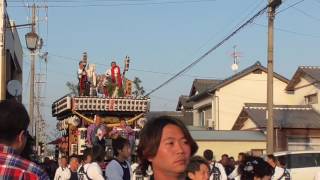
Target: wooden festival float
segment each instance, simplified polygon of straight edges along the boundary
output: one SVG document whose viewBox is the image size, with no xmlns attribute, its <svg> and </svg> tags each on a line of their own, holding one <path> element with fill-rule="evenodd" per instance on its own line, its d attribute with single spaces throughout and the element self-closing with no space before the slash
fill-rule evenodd
<svg viewBox="0 0 320 180">
<path fill-rule="evenodd" d="M 87 65 L 87 55 L 85 52 L 82 59 L 79 63 L 78 77 L 79 81 L 78 87 L 78 94 L 69 94 L 64 96 L 52 103 L 52 116 L 57 118 L 57 128 L 63 136 L 56 141 L 56 144 L 60 155 L 70 155 L 74 154 L 81 155 L 86 146 L 87 127 L 93 123 L 94 115 L 99 114 L 102 119 L 102 123 L 110 130 L 114 127 L 119 126 L 119 119 L 125 119 L 127 123 L 133 129 L 137 131 L 142 127 L 145 122 L 144 114 L 148 112 L 150 108 L 150 99 L 142 96 L 133 96 L 131 91 L 132 81 L 125 78 L 125 73 L 129 68 L 129 57 L 125 57 L 125 65 L 123 73 L 119 73 L 120 68 L 116 67 L 118 71 L 117 74 L 113 73 L 108 78 L 108 73 L 100 75 L 96 75 L 94 63 Z M 106 137 L 107 146 L 110 145 L 110 137 Z M 115 67 L 110 70 L 114 71 Z M 84 65 L 80 66 L 82 62 Z"/>
</svg>

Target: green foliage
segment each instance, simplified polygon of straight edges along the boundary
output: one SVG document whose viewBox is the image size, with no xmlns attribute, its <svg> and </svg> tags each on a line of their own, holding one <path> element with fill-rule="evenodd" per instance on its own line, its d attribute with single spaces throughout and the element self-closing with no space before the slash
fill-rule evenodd
<svg viewBox="0 0 320 180">
<path fill-rule="evenodd" d="M 70 93 L 71 94 L 75 96 L 79 94 L 79 90 L 78 85 L 72 82 L 68 81 L 67 80 L 66 85 Z"/>
</svg>

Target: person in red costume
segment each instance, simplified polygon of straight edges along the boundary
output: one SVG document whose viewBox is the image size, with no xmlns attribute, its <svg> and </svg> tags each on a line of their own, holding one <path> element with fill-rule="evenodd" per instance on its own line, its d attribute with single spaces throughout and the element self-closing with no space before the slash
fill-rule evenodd
<svg viewBox="0 0 320 180">
<path fill-rule="evenodd" d="M 82 96 L 87 95 L 86 93 L 87 83 L 88 85 L 88 80 L 87 73 L 85 69 L 86 65 L 83 61 L 80 61 L 79 64 L 78 74 L 79 86 L 78 84 L 79 88 L 79 95 Z"/>
<path fill-rule="evenodd" d="M 106 74 L 106 78 L 110 80 L 108 81 L 111 81 L 111 84 L 116 86 L 117 88 L 118 86 L 118 90 L 121 89 L 122 89 L 122 79 L 120 67 L 116 64 L 117 63 L 113 61 L 111 64 L 111 68 L 107 70 Z M 111 92 L 105 92 L 105 95 L 108 96 L 113 95 L 109 93 Z"/>
</svg>

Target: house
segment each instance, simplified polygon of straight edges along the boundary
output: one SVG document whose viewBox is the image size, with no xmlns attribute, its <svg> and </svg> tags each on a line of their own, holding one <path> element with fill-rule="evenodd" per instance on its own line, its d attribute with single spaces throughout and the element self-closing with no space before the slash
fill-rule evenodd
<svg viewBox="0 0 320 180">
<path fill-rule="evenodd" d="M 267 70 L 260 62 L 256 62 L 255 64 L 222 81 L 218 81 L 199 93 L 189 93 L 192 95 L 189 100 L 193 102 L 193 125 L 196 126 L 208 127 L 217 130 L 231 130 L 239 114 L 243 107 L 244 103 L 250 102 L 255 103 L 266 103 L 267 87 Z M 274 86 L 274 104 L 290 104 L 295 102 L 290 103 L 290 99 L 293 95 L 286 92 L 286 87 L 288 86 L 289 80 L 282 76 L 274 72 L 273 80 Z"/>
<path fill-rule="evenodd" d="M 274 143 L 275 151 L 296 150 L 320 150 L 320 114 L 310 105 L 276 105 L 273 107 L 274 121 Z M 266 133 L 267 126 L 266 111 L 266 104 L 252 103 L 246 103 L 243 108 L 234 125 L 232 130 L 237 130 L 254 131 Z"/>
<path fill-rule="evenodd" d="M 17 30 L 14 22 L 10 20 L 6 10 L 6 5 L 7 7 L 6 1 L 1 1 L 4 3 L 0 3 L 0 12 L 1 16 L 0 21 L 0 27 L 2 27 L 0 31 L 1 40 L 0 41 L 0 100 L 9 99 L 14 97 L 8 93 L 7 89 L 7 85 L 10 80 L 18 80 L 22 85 L 22 78 L 23 52 L 22 47 Z M 17 98 L 21 103 L 22 99 L 20 94 Z"/>
<path fill-rule="evenodd" d="M 287 105 L 275 105 L 273 109 L 274 117 L 274 132 L 275 142 L 274 146 L 276 151 L 291 150 L 320 150 L 320 112 L 319 95 L 320 87 L 319 83 L 320 77 L 320 66 L 300 66 L 291 79 L 285 89 L 287 93 L 291 95 L 287 102 Z M 264 104 L 246 103 L 236 121 L 232 129 L 235 130 L 252 130 L 265 132 L 267 120 L 266 117 L 266 105 Z"/>
<path fill-rule="evenodd" d="M 300 66 L 297 70 L 288 84 L 286 88 L 286 89 L 289 93 L 293 94 L 292 103 L 295 104 L 302 105 L 307 104 L 312 106 L 316 111 L 320 113 L 320 106 L 319 102 L 320 102 L 319 96 L 320 88 L 320 66 Z"/>
<path fill-rule="evenodd" d="M 180 112 L 186 116 L 187 118 L 188 119 L 183 119 L 183 122 L 188 126 L 193 126 L 193 102 L 188 100 L 190 97 L 198 94 L 203 92 L 209 87 L 220 82 L 222 80 L 210 79 L 195 79 L 192 84 L 189 95 L 181 95 L 179 98 L 178 103 L 176 109 L 176 111 Z"/>
</svg>

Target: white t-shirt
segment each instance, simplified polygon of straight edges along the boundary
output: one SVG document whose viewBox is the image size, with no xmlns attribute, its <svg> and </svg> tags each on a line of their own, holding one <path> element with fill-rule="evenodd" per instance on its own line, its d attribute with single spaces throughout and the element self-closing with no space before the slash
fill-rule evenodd
<svg viewBox="0 0 320 180">
<path fill-rule="evenodd" d="M 280 167 L 276 166 L 274 170 L 274 173 L 272 177 L 271 176 L 271 180 L 279 180 L 280 177 L 283 176 L 284 172 L 284 169 Z M 281 178 L 284 179 L 284 178 L 285 177 Z"/>
<path fill-rule="evenodd" d="M 120 164 L 115 160 L 111 160 L 113 161 L 110 161 L 106 168 L 105 175 L 108 180 L 123 180 L 123 169 Z M 130 177 L 132 177 L 132 172 L 130 164 L 126 161 L 127 164 L 130 172 Z"/>
<path fill-rule="evenodd" d="M 104 180 L 104 179 L 101 168 L 98 164 L 99 163 L 93 162 L 89 164 L 87 168 L 87 171 L 86 171 L 89 178 L 95 180 Z"/>
<path fill-rule="evenodd" d="M 81 180 L 88 180 L 87 175 L 87 170 L 90 164 L 88 162 L 87 164 L 81 165 L 78 169 L 78 178 Z M 85 172 L 82 172 L 81 168 L 83 167 L 83 171 Z"/>
<path fill-rule="evenodd" d="M 239 167 L 239 165 L 236 165 L 234 170 L 230 173 L 228 177 L 229 179 L 240 180 L 241 176 L 238 171 Z"/>
<path fill-rule="evenodd" d="M 220 180 L 227 180 L 227 176 L 224 168 L 222 164 L 217 162 L 212 162 L 210 165 L 210 170 L 213 169 L 213 165 L 219 169 L 221 175 L 220 176 Z M 213 180 L 213 175 L 212 173 L 209 179 L 209 180 Z"/>
<path fill-rule="evenodd" d="M 65 167 L 67 168 L 64 168 L 60 167 L 56 170 L 54 180 L 69 180 L 71 176 L 71 172 L 70 172 L 69 168 Z"/>
</svg>

